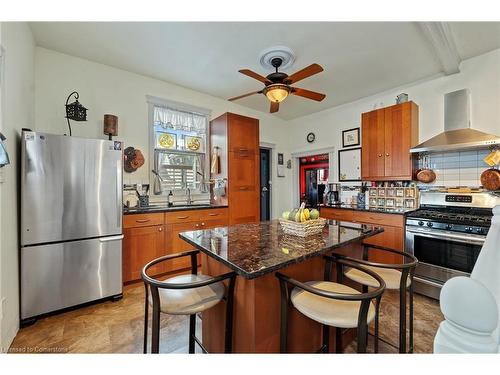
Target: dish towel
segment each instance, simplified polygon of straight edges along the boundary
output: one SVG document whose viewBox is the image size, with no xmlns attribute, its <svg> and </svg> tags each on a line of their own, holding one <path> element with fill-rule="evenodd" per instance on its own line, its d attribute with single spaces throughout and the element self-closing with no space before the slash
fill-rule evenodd
<svg viewBox="0 0 500 375">
<path fill-rule="evenodd" d="M 219 148 L 217 147 L 213 147 L 212 154 L 211 173 L 211 174 L 216 175 L 217 175 L 221 173 L 220 162 L 220 157 L 218 153 Z"/>
</svg>

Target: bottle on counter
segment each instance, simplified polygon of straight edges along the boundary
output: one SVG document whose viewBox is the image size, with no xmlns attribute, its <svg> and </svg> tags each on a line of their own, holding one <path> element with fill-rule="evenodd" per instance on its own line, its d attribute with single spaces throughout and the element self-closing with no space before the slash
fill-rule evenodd
<svg viewBox="0 0 500 375">
<path fill-rule="evenodd" d="M 173 206 L 173 194 L 171 190 L 168 195 L 167 202 L 168 200 L 168 205 L 169 207 Z"/>
</svg>

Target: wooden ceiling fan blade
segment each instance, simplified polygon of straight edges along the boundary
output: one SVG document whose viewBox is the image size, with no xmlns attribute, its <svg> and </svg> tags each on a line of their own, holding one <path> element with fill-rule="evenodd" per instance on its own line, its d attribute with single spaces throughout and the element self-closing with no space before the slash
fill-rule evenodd
<svg viewBox="0 0 500 375">
<path fill-rule="evenodd" d="M 323 68 L 318 64 L 314 63 L 303 69 L 289 76 L 285 79 L 285 83 L 290 84 L 295 83 L 299 81 L 309 77 L 315 74 L 319 73 L 323 71 Z"/>
<path fill-rule="evenodd" d="M 274 113 L 279 111 L 279 103 L 277 102 L 271 102 L 270 109 L 270 113 Z"/>
<path fill-rule="evenodd" d="M 230 98 L 227 100 L 232 101 L 237 100 L 242 98 L 256 94 L 262 93 L 262 91 L 260 90 L 258 91 L 257 91 L 241 95 L 236 97 Z"/>
<path fill-rule="evenodd" d="M 272 83 L 270 80 L 263 76 L 248 69 L 241 69 L 243 70 L 239 70 L 239 72 L 250 77 L 255 79 L 265 84 L 270 84 Z"/>
<path fill-rule="evenodd" d="M 321 101 L 327 96 L 324 94 L 312 91 L 299 88 L 292 88 L 292 94 L 310 99 L 317 101 Z"/>
</svg>

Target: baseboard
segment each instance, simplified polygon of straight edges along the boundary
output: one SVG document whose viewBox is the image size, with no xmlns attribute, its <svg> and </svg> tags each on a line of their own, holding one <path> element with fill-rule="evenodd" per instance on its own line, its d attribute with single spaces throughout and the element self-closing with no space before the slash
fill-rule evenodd
<svg viewBox="0 0 500 375">
<path fill-rule="evenodd" d="M 7 353 L 19 329 L 19 328 L 18 324 L 17 324 L 13 326 L 6 332 L 2 332 L 2 336 L 0 338 L 1 341 L 0 350 L 1 353 Z"/>
</svg>

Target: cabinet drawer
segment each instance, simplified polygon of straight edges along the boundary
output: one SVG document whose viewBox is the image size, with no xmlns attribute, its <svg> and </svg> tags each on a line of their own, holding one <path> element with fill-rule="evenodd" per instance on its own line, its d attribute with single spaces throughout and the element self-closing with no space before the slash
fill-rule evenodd
<svg viewBox="0 0 500 375">
<path fill-rule="evenodd" d="M 320 212 L 320 216 L 327 219 L 339 220 L 340 221 L 352 221 L 353 217 L 353 211 L 349 210 L 342 209 L 322 208 L 321 208 Z"/>
<path fill-rule="evenodd" d="M 399 227 L 403 228 L 404 224 L 404 219 L 403 215 L 387 214 L 376 213 L 370 212 L 363 212 L 353 211 L 352 221 L 355 222 L 365 223 L 377 225 L 381 226 L 385 225 Z"/>
<path fill-rule="evenodd" d="M 404 238 L 403 228 L 387 226 L 381 226 L 384 228 L 384 232 L 368 238 L 363 241 L 363 243 L 391 248 L 392 249 L 402 251 L 403 249 L 403 236 Z"/>
<path fill-rule="evenodd" d="M 124 215 L 123 220 L 123 227 L 126 228 L 141 227 L 158 225 L 162 225 L 164 220 L 163 213 L 148 213 L 146 214 L 134 214 Z"/>
<path fill-rule="evenodd" d="M 212 209 L 200 210 L 199 213 L 199 220 L 203 222 L 203 221 L 218 220 L 228 220 L 228 209 L 226 208 L 220 208 L 218 209 Z"/>
<path fill-rule="evenodd" d="M 195 222 L 199 220 L 199 210 L 186 210 L 188 211 L 166 212 L 165 215 L 165 223 L 167 224 L 180 223 L 191 222 Z"/>
</svg>

